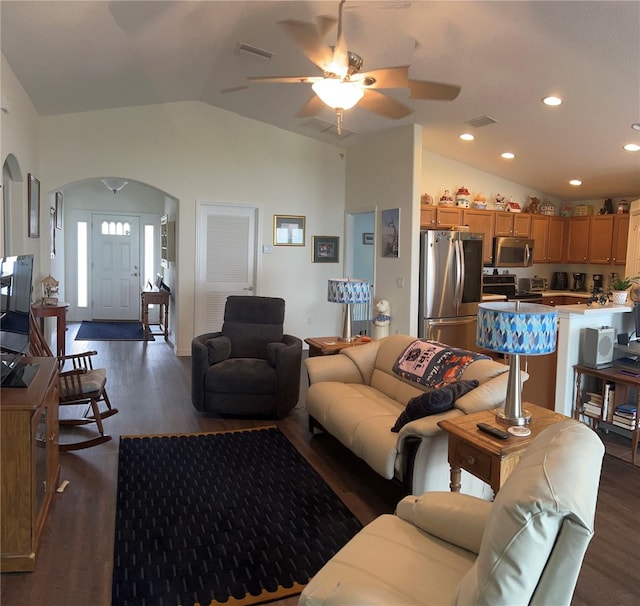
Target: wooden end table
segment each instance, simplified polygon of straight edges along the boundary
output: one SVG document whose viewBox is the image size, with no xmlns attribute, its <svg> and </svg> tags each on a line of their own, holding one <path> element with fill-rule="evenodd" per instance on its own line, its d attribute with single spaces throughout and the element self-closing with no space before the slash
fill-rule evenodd
<svg viewBox="0 0 640 606">
<path fill-rule="evenodd" d="M 41 301 L 32 305 L 31 309 L 34 317 L 39 319 L 41 332 L 45 336 L 45 317 L 56 317 L 56 356 L 65 356 L 66 328 L 66 316 L 69 305 L 67 302 L 59 302 L 55 304 L 45 304 Z"/>
<path fill-rule="evenodd" d="M 451 479 L 450 488 L 452 492 L 459 492 L 461 487 L 461 470 L 463 469 L 489 484 L 496 494 L 523 455 L 524 451 L 545 428 L 568 417 L 537 405 L 527 403 L 522 405 L 532 414 L 532 420 L 530 424 L 531 434 L 526 437 L 511 436 L 505 440 L 495 438 L 479 430 L 476 425 L 481 422 L 506 430 L 507 425 L 499 424 L 495 417 L 495 409 L 440 421 L 438 425 L 448 434 L 448 459 L 451 469 Z"/>
<path fill-rule="evenodd" d="M 339 337 L 314 337 L 303 339 L 309 346 L 309 357 L 338 354 L 342 349 L 365 344 L 370 341 L 363 341 L 361 337 L 354 338 L 352 342 L 339 341 Z"/>
<path fill-rule="evenodd" d="M 145 340 L 149 339 L 149 335 L 164 335 L 165 340 L 168 340 L 169 307 L 170 293 L 165 290 L 157 290 L 152 291 L 141 291 L 141 318 L 143 326 Z M 151 332 L 150 325 L 148 317 L 148 305 L 159 304 L 159 322 L 160 332 Z"/>
</svg>

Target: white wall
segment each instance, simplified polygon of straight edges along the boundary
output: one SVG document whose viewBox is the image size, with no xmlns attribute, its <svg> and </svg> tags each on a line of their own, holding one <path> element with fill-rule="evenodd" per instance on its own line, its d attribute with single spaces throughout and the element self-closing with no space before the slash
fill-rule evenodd
<svg viewBox="0 0 640 606">
<path fill-rule="evenodd" d="M 306 245 L 302 247 L 273 247 L 271 253 L 262 255 L 261 295 L 282 296 L 287 302 L 286 331 L 301 337 L 336 333 L 340 325 L 340 306 L 326 306 L 326 279 L 342 273 L 342 265 L 311 264 L 311 235 L 342 235 L 344 219 L 345 167 L 341 148 L 303 137 L 200 103 L 190 102 L 164 105 L 127 108 L 40 118 L 41 183 L 44 196 L 71 183 L 98 176 L 113 175 L 152 185 L 176 199 L 177 247 L 177 352 L 188 356 L 193 335 L 195 235 L 195 200 L 223 203 L 256 204 L 262 206 L 264 219 L 260 235 L 261 243 L 272 244 L 272 214 L 306 215 Z M 18 141 L 8 140 L 7 151 L 14 151 L 23 138 L 16 135 Z"/>
<path fill-rule="evenodd" d="M 0 79 L 3 102 L 7 102 L 9 113 L 0 112 L 0 158 L 3 164 L 9 154 L 15 156 L 20 168 L 22 181 L 10 183 L 11 212 L 9 229 L 11 230 L 11 249 L 4 252 L 8 254 L 35 254 L 34 282 L 37 286 L 40 280 L 48 275 L 49 249 L 48 227 L 49 223 L 49 209 L 48 198 L 41 188 L 40 221 L 41 238 L 37 239 L 27 237 L 27 179 L 29 172 L 41 180 L 38 144 L 38 116 L 33 105 L 4 57 L 2 55 Z M 39 291 L 34 293 L 34 297 L 39 297 Z"/>
<path fill-rule="evenodd" d="M 415 125 L 410 125 L 386 130 L 374 137 L 370 137 L 357 147 L 349 149 L 347 160 L 346 211 L 352 213 L 375 210 L 378 239 L 376 243 L 375 297 L 387 299 L 391 303 L 392 316 L 390 333 L 417 334 L 417 308 L 418 276 L 414 269 L 418 261 L 419 239 L 419 175 L 421 144 L 421 129 Z M 400 208 L 399 258 L 386 258 L 381 256 L 381 210 Z"/>
</svg>

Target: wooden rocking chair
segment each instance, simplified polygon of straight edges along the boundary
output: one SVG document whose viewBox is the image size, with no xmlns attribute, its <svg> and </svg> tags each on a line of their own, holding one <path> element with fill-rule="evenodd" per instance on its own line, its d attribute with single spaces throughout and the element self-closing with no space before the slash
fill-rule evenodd
<svg viewBox="0 0 640 606">
<path fill-rule="evenodd" d="M 59 418 L 59 424 L 63 426 L 79 426 L 95 423 L 99 432 L 98 436 L 80 441 L 69 443 L 59 443 L 59 451 L 72 451 L 92 447 L 112 439 L 111 435 L 105 435 L 102 421 L 107 418 L 118 413 L 118 410 L 112 407 L 105 389 L 106 381 L 106 369 L 100 368 L 93 369 L 92 356 L 97 355 L 97 351 L 89 351 L 81 353 L 57 356 L 59 376 L 59 406 L 85 406 L 83 414 L 75 418 Z M 41 331 L 38 323 L 31 313 L 30 320 L 30 355 L 38 357 L 54 357 Z M 72 369 L 66 371 L 62 369 L 67 361 L 72 365 Z M 100 410 L 99 402 L 104 402 L 106 409 Z M 64 334 L 57 337 L 64 338 Z"/>
</svg>

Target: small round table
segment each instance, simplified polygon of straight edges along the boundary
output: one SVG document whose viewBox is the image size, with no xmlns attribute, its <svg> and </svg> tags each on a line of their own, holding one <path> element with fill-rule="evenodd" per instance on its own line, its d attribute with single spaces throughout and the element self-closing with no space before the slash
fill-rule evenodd
<svg viewBox="0 0 640 606">
<path fill-rule="evenodd" d="M 65 356 L 66 324 L 66 313 L 70 303 L 64 302 L 59 302 L 55 304 L 43 304 L 41 301 L 32 305 L 31 309 L 34 316 L 40 319 L 40 327 L 44 336 L 45 330 L 44 326 L 46 317 L 56 317 L 56 329 L 57 339 L 56 356 Z"/>
</svg>

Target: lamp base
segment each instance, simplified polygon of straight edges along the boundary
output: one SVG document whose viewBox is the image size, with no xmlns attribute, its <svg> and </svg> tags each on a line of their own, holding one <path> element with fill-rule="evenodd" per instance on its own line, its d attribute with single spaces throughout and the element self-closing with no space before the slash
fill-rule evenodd
<svg viewBox="0 0 640 606">
<path fill-rule="evenodd" d="M 356 340 L 358 338 L 356 337 L 345 337 L 341 336 L 336 339 L 340 342 L 345 342 L 350 343 Z"/>
<path fill-rule="evenodd" d="M 501 423 L 512 426 L 521 426 L 530 424 L 532 418 L 530 413 L 526 410 L 522 409 L 522 415 L 517 417 L 509 416 L 506 414 L 504 409 L 501 409 L 496 412 L 496 420 Z"/>
</svg>

